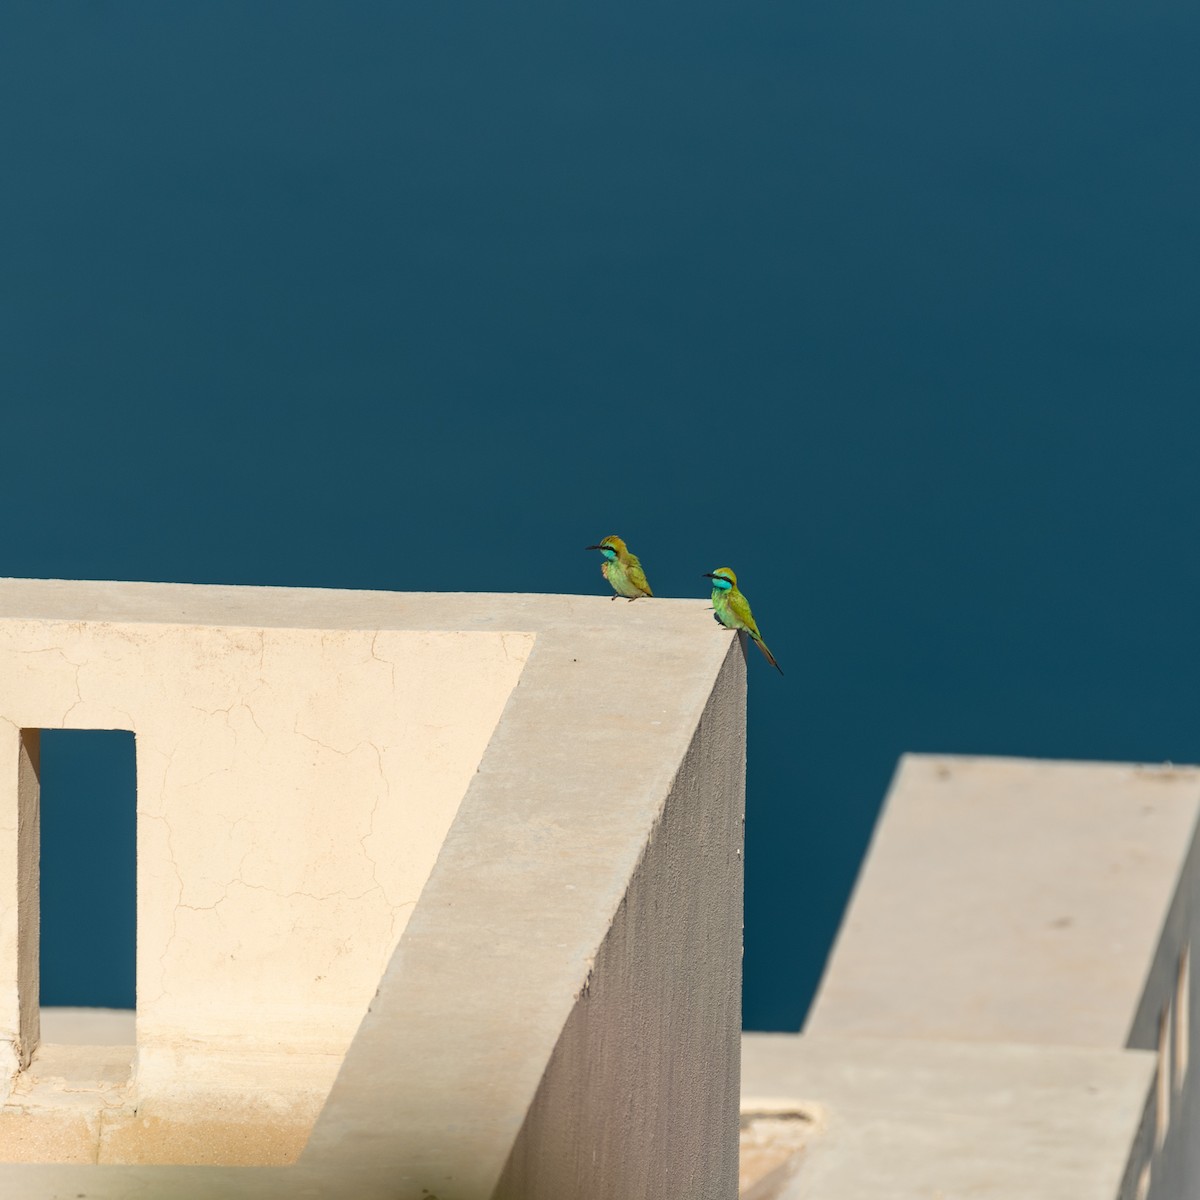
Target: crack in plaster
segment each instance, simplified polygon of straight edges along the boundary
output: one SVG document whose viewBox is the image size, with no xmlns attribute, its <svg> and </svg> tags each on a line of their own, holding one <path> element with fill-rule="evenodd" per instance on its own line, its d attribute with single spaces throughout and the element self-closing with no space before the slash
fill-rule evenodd
<svg viewBox="0 0 1200 1200">
<path fill-rule="evenodd" d="M 378 891 L 384 895 L 382 886 L 376 883 L 360 892 L 351 893 L 345 889 L 338 889 L 323 893 L 311 892 L 299 889 L 284 893 L 265 884 L 253 884 L 239 878 L 231 881 L 222 897 L 211 906 L 200 906 L 180 905 L 180 907 L 192 908 L 196 911 L 206 911 L 211 908 L 215 909 L 221 903 L 229 898 L 228 892 L 234 887 L 239 885 L 249 890 L 263 891 L 285 900 L 301 897 L 320 903 L 340 897 L 351 902 L 357 902 Z"/>
<path fill-rule="evenodd" d="M 378 975 L 381 980 L 387 968 L 399 939 L 399 931 L 397 927 L 402 916 L 407 920 L 416 904 L 416 900 L 402 902 L 394 906 L 390 921 L 388 938 L 386 942 L 381 948 L 381 954 L 377 966 Z"/>
<path fill-rule="evenodd" d="M 244 709 L 253 724 L 265 741 L 267 736 L 265 731 L 258 722 L 250 705 L 242 701 L 236 707 Z"/>
<path fill-rule="evenodd" d="M 60 646 L 47 646 L 28 649 L 11 648 L 10 652 L 18 655 L 29 656 L 40 654 L 57 654 L 76 671 L 76 689 L 78 694 L 78 672 L 86 663 L 78 663 L 68 657 L 65 651 Z"/>
<path fill-rule="evenodd" d="M 377 653 L 376 646 L 378 638 L 383 631 L 378 630 L 373 633 L 370 645 L 370 652 L 373 659 L 386 665 L 390 668 L 391 678 L 391 689 L 394 697 L 396 690 L 396 681 L 395 674 L 396 666 L 394 661 L 384 658 Z"/>
<path fill-rule="evenodd" d="M 138 771 L 136 777 L 138 785 L 137 792 L 137 816 L 159 816 L 166 807 L 167 785 L 167 778 L 174 752 L 168 753 L 153 745 L 139 743 L 138 764 L 148 760 L 151 754 L 161 755 L 164 760 L 156 796 L 147 789 L 143 789 L 140 785 L 142 781 L 142 771 Z"/>
<path fill-rule="evenodd" d="M 365 739 L 357 743 L 348 750 L 341 750 L 301 731 L 298 727 L 300 718 L 296 717 L 293 728 L 293 733 L 318 746 L 342 757 L 348 758 L 364 745 L 368 744 Z"/>
<path fill-rule="evenodd" d="M 174 855 L 171 826 L 165 815 L 152 813 L 144 813 L 145 818 L 161 821 L 166 829 L 168 858 L 177 882 L 177 899 L 171 910 L 171 922 L 170 931 L 158 960 L 159 972 L 158 990 L 153 999 L 158 999 L 167 994 L 166 982 L 167 974 L 166 960 L 177 934 L 177 913 L 181 902 L 184 889 L 183 879 Z"/>
<path fill-rule="evenodd" d="M 154 813 L 140 807 L 138 816 L 161 821 L 166 829 L 167 857 L 177 882 L 177 900 L 172 907 L 170 932 L 158 960 L 160 976 L 158 990 L 154 998 L 158 999 L 166 994 L 167 965 L 166 960 L 177 934 L 177 909 L 184 893 L 184 881 L 175 856 L 172 827 L 165 813 L 167 802 L 167 779 L 174 757 L 174 749 L 167 754 L 158 749 L 157 753 L 164 753 L 164 761 L 159 790 L 159 805 L 164 811 Z"/>
<path fill-rule="evenodd" d="M 372 877 L 389 906 L 391 902 L 386 889 L 378 879 L 378 863 L 367 847 L 367 840 L 375 835 L 375 825 L 380 806 L 384 798 L 377 793 L 369 818 L 368 830 L 360 840 L 360 846 L 367 861 L 371 868 Z M 382 753 L 378 745 L 369 741 L 365 743 L 375 751 L 380 777 L 383 783 L 387 799 L 390 804 L 391 796 L 390 782 L 384 770 Z"/>
<path fill-rule="evenodd" d="M 285 893 L 266 885 L 250 883 L 240 877 L 229 882 L 221 896 L 211 905 L 195 905 L 179 901 L 173 906 L 171 935 L 159 960 L 165 979 L 166 973 L 165 963 L 176 937 L 179 910 L 197 913 L 212 913 L 225 931 L 230 929 L 221 912 L 221 906 L 232 899 L 231 892 L 237 886 L 253 891 L 262 891 L 286 901 L 298 898 L 304 898 L 320 904 L 340 897 L 350 903 L 356 903 L 377 892 L 388 902 L 383 887 L 377 883 L 359 893 L 351 893 L 344 889 L 323 893 L 308 892 L 301 889 Z M 338 956 L 352 953 L 354 948 L 352 938 L 342 939 Z M 244 945 L 239 937 L 233 947 L 227 947 L 231 958 L 236 958 Z M 156 1000 L 171 993 L 162 982 Z M 301 917 L 292 922 L 289 932 L 294 934 L 301 924 Z M 390 957 L 391 947 L 387 947 L 383 966 Z M 393 940 L 395 914 L 393 914 Z"/>
<path fill-rule="evenodd" d="M 214 912 L 223 904 L 231 899 L 230 893 L 234 887 L 240 886 L 248 890 L 265 892 L 283 900 L 289 900 L 301 897 L 311 900 L 316 903 L 323 903 L 340 897 L 352 903 L 360 901 L 377 892 L 386 897 L 382 886 L 377 883 L 358 893 L 351 893 L 344 889 L 339 889 L 324 893 L 309 892 L 301 889 L 286 892 L 282 892 L 268 885 L 251 883 L 239 877 L 227 883 L 224 893 L 210 905 L 195 905 L 180 901 L 175 904 L 174 909 L 199 913 Z M 293 925 L 293 930 L 298 926 L 298 922 Z"/>
<path fill-rule="evenodd" d="M 234 768 L 231 766 L 216 769 L 205 774 L 197 779 L 179 785 L 181 790 L 197 788 L 208 780 L 219 775 L 228 775 L 234 773 Z"/>
<path fill-rule="evenodd" d="M 61 719 L 60 725 L 63 729 L 67 728 L 66 722 L 73 711 L 84 703 L 81 692 L 80 679 L 80 672 L 85 664 L 76 662 L 68 657 L 64 650 L 59 647 L 51 647 L 44 651 L 21 652 L 25 653 L 32 653 L 53 652 L 59 654 L 64 661 L 73 668 L 75 673 L 73 684 L 76 696 L 75 701 L 69 706 Z"/>
<path fill-rule="evenodd" d="M 359 839 L 361 851 L 371 873 L 372 884 L 356 892 L 343 888 L 322 892 L 301 889 L 285 892 L 265 884 L 248 882 L 244 872 L 255 851 L 253 846 L 242 854 L 236 868 L 236 877 L 225 884 L 222 894 L 211 904 L 202 905 L 183 902 L 187 890 L 176 855 L 174 828 L 167 815 L 169 791 L 178 798 L 180 784 L 170 789 L 169 778 L 179 746 L 168 751 L 147 744 L 145 752 L 163 754 L 157 798 L 151 790 L 141 808 L 141 815 L 163 821 L 166 853 L 174 879 L 177 900 L 172 904 L 168 938 L 159 959 L 158 998 L 170 994 L 168 960 L 179 937 L 179 911 L 212 912 L 228 933 L 228 919 L 223 917 L 223 904 L 236 901 L 235 887 L 262 892 L 286 901 L 302 898 L 318 905 L 339 899 L 356 904 L 377 893 L 390 911 L 389 942 L 379 948 L 381 975 L 393 951 L 398 929 L 415 907 L 417 899 L 393 903 L 378 875 L 382 863 L 371 852 L 370 843 L 377 835 L 383 805 L 392 803 L 393 795 L 380 746 L 367 738 L 344 750 L 300 730 L 301 715 L 294 718 L 293 733 L 320 748 L 347 759 L 368 745 L 374 752 L 382 790 L 377 790 L 367 821 L 366 831 Z M 248 700 L 261 690 L 271 691 L 265 672 L 268 630 L 258 632 L 258 686 L 227 707 L 208 710 L 193 704 L 195 711 L 222 718 L 236 748 L 239 743 L 239 726 L 233 719 L 235 709 L 241 709 L 262 738 L 268 738 Z M 60 646 L 22 653 L 56 653 L 75 670 L 75 700 L 63 714 L 63 726 L 83 700 L 80 675 L 86 663 L 74 662 Z M 375 631 L 370 640 L 370 658 L 389 668 L 391 692 L 394 698 L 397 686 L 397 663 L 378 652 L 378 640 L 384 631 Z M 500 635 L 505 660 L 524 659 L 527 655 L 514 653 L 510 638 Z M 196 786 L 216 776 L 231 773 L 233 766 L 211 771 L 186 786 Z M 453 729 L 453 724 L 427 727 L 435 735 Z M 248 819 L 240 816 L 231 827 L 231 837 Z M 113 708 L 134 727 L 131 714 Z M 353 939 L 346 941 L 342 953 L 350 953 Z M 148 811 L 156 799 L 161 812 Z M 20 727 L 6 718 L 0 718 L 15 730 Z M 297 929 L 303 921 L 303 913 L 292 926 Z"/>
<path fill-rule="evenodd" d="M 244 943 L 241 937 L 235 935 L 235 940 L 231 946 L 226 939 L 230 928 L 219 909 L 221 905 L 229 899 L 229 893 L 235 883 L 240 881 L 235 880 L 226 886 L 224 893 L 212 905 L 202 906 L 179 904 L 177 908 L 199 913 L 204 912 L 211 912 L 223 932 L 222 941 L 222 953 L 228 952 L 228 958 L 235 961 L 244 948 Z"/>
<path fill-rule="evenodd" d="M 502 632 L 499 636 L 506 661 L 516 661 L 525 662 L 528 658 L 528 654 L 515 654 L 511 651 L 508 640 L 510 635 Z M 529 635 L 520 635 L 523 641 Z"/>
</svg>

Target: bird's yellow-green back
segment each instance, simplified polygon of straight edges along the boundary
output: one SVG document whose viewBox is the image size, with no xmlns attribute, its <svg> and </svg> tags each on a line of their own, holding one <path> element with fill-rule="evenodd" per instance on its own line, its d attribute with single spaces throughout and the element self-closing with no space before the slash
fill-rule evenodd
<svg viewBox="0 0 1200 1200">
<path fill-rule="evenodd" d="M 748 601 L 737 585 L 737 576 L 731 567 L 720 567 L 706 575 L 712 582 L 712 600 L 715 618 L 728 628 L 746 632 L 753 640 L 770 663 L 782 674 L 782 669 L 762 638 Z"/>
<path fill-rule="evenodd" d="M 601 568 L 603 575 L 613 588 L 616 595 L 632 600 L 645 596 L 653 597 L 652 591 L 638 557 L 629 550 L 625 542 L 617 535 L 608 535 L 597 544 L 586 548 L 600 550 L 604 557 Z"/>
</svg>

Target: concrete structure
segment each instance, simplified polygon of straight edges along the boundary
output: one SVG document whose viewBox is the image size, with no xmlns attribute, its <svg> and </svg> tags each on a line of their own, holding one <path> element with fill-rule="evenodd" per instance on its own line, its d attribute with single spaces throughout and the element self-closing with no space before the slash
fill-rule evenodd
<svg viewBox="0 0 1200 1200">
<path fill-rule="evenodd" d="M 6 1197 L 338 1197 L 449 1200 L 584 1198 L 730 1200 L 736 1193 L 745 666 L 737 641 L 710 621 L 700 600 L 612 604 L 605 597 L 451 596 L 137 584 L 0 581 L 0 1056 L 0 1194 Z M 138 891 L 136 1043 L 72 1046 L 41 1039 L 37 1001 L 38 729 L 131 729 L 137 739 Z"/>
<path fill-rule="evenodd" d="M 746 1035 L 743 1059 L 743 1121 L 764 1121 L 763 1149 L 744 1139 L 762 1163 L 743 1191 L 744 1200 L 844 1200 L 978 1197 L 999 1200 L 1182 1200 L 1200 1194 L 1197 1083 L 1189 1063 L 1197 1000 L 1191 979 L 1200 915 L 1200 769 L 911 756 L 900 765 L 803 1035 Z M 791 1115 L 792 1140 L 770 1157 L 772 1125 Z"/>
</svg>

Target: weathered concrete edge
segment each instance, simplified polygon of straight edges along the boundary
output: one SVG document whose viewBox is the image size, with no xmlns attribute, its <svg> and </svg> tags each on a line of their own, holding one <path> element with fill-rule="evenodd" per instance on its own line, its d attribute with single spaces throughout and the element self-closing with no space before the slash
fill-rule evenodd
<svg viewBox="0 0 1200 1200">
<path fill-rule="evenodd" d="M 667 613 L 688 609 L 703 613 L 709 606 L 705 600 L 656 598 L 652 603 L 611 602 L 604 594 L 462 593 L 330 589 L 326 588 L 0 578 L 0 618 L 261 628 L 464 631 L 547 631 L 586 622 L 597 627 L 648 630 L 662 623 Z M 705 632 L 719 632 L 709 619 Z"/>
<path fill-rule="evenodd" d="M 821 1125 L 787 1174 L 775 1200 L 803 1200 L 814 1195 L 866 1195 L 863 1181 L 879 1175 L 869 1132 L 847 1147 L 847 1133 L 886 1129 L 894 1139 L 910 1136 L 916 1158 L 929 1163 L 931 1155 L 959 1169 L 975 1164 L 983 1176 L 995 1146 L 992 1139 L 972 1140 L 970 1129 L 990 1128 L 996 1141 L 1027 1144 L 1033 1123 L 1045 1118 L 1048 1103 L 1058 1112 L 1064 1103 L 1075 1112 L 1075 1133 L 1090 1137 L 1090 1152 L 1071 1142 L 1052 1155 L 1044 1138 L 1033 1163 L 1047 1174 L 1042 1187 L 1011 1193 L 992 1180 L 995 1195 L 1056 1198 L 1068 1194 L 1059 1187 L 1068 1175 L 1077 1184 L 1082 1163 L 1096 1188 L 1085 1193 L 1096 1200 L 1133 1200 L 1141 1166 L 1153 1146 L 1156 1057 L 1148 1051 L 1006 1042 L 943 1041 L 869 1035 L 748 1033 L 743 1035 L 743 1107 L 747 1110 L 821 1109 Z M 896 1194 L 925 1196 L 928 1192 L 905 1176 L 894 1178 Z M 969 1121 L 957 1129 L 942 1130 L 947 1113 Z"/>
<path fill-rule="evenodd" d="M 856 944 L 862 910 L 879 897 L 872 893 L 873 875 L 881 856 L 895 851 L 888 843 L 889 823 L 908 771 L 922 768 L 991 763 L 1007 768 L 1024 766 L 1067 771 L 1098 769 L 1114 776 L 1129 773 L 1136 777 L 1181 781 L 1200 788 L 1200 768 L 1179 764 L 1144 764 L 1112 760 L 1074 760 L 988 755 L 909 752 L 901 755 L 890 780 L 805 1023 L 804 1033 L 825 1036 L 879 1036 L 882 1030 L 852 1030 L 829 1020 L 837 1006 L 830 997 L 830 981 L 839 971 L 848 945 Z M 1162 895 L 1162 907 L 1144 928 L 1145 939 L 1138 941 L 1142 957 L 1130 956 L 1139 964 L 1128 1012 L 1113 1023 L 1111 1040 L 1100 1044 L 1148 1048 L 1157 1040 L 1157 1026 L 1169 988 L 1174 986 L 1174 976 L 1181 945 L 1181 926 L 1189 907 L 1183 896 L 1185 881 L 1194 878 L 1193 866 L 1200 857 L 1200 811 L 1198 809 Z"/>
<path fill-rule="evenodd" d="M 496 1191 L 496 1200 L 552 1200 L 619 1195 L 628 1200 L 658 1200 L 674 1196 L 697 1200 L 732 1200 L 737 1194 L 742 923 L 746 662 L 737 652 L 729 653 L 648 845 L 598 955 L 593 974 L 571 1011 Z"/>
<path fill-rule="evenodd" d="M 442 851 L 301 1161 L 336 1163 L 343 1176 L 369 1160 L 383 1172 L 358 1181 L 359 1195 L 421 1196 L 423 1187 L 443 1200 L 490 1197 L 526 1116 L 548 1062 L 660 817 L 726 657 L 742 653 L 730 637 L 672 637 L 660 628 L 652 646 L 628 633 L 615 644 L 607 630 L 541 633 Z M 535 909 L 529 905 L 530 894 L 545 898 Z"/>
</svg>

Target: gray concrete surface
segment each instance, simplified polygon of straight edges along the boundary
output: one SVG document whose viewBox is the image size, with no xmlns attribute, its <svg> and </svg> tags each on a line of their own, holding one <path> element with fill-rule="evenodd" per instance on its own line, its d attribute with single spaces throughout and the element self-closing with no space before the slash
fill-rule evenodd
<svg viewBox="0 0 1200 1200">
<path fill-rule="evenodd" d="M 1004 1041 L 1120 1048 L 1129 1043 L 1200 814 L 1200 769 L 1134 765 L 909 755 L 898 770 L 806 1024 L 806 1032 Z M 1145 1047 L 1153 1041 L 1156 1014 L 1132 1042 Z"/>
<path fill-rule="evenodd" d="M 136 1043 L 135 1010 L 61 1007 L 43 1007 L 40 1011 L 42 1039 L 45 1043 L 72 1045 L 123 1045 L 132 1048 Z"/>
<path fill-rule="evenodd" d="M 1154 1055 L 1144 1052 L 1098 1051 L 1076 1048 L 881 1038 L 747 1034 L 743 1040 L 743 1108 L 813 1106 L 820 1112 L 820 1125 L 790 1175 L 780 1180 L 776 1200 L 1118 1200 L 1155 1071 Z"/>
<path fill-rule="evenodd" d="M 753 1194 L 753 1200 L 988 1197 L 1000 1200 L 1189 1200 L 1200 1192 L 1197 1086 L 1190 1064 L 1198 1001 L 1193 983 L 1200 904 L 1200 769 L 1185 767 L 906 755 L 897 771 L 803 1035 L 746 1036 L 743 1055 L 743 1114 L 804 1104 L 821 1115 L 802 1151 Z"/>
</svg>

